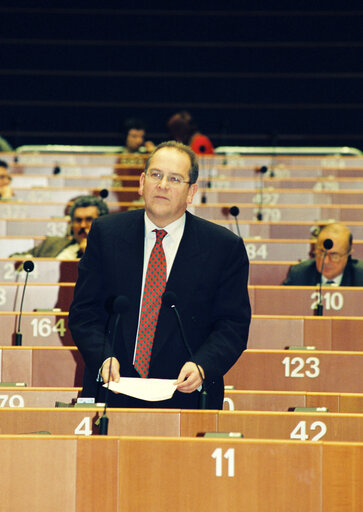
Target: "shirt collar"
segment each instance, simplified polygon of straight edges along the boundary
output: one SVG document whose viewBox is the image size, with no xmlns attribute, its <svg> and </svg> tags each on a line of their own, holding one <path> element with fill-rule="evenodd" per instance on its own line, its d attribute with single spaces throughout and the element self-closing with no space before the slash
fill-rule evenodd
<svg viewBox="0 0 363 512">
<path fill-rule="evenodd" d="M 340 286 L 342 280 L 343 274 L 343 273 L 339 275 L 332 279 L 329 279 L 324 276 L 322 276 L 322 285 L 324 285 L 328 282 L 326 281 L 334 281 L 334 283 L 336 286 Z"/>
<path fill-rule="evenodd" d="M 182 235 L 185 226 L 186 214 L 184 213 L 181 217 L 176 220 L 163 228 L 168 234 L 172 239 L 176 237 L 181 233 Z M 146 211 L 144 216 L 145 222 L 145 236 L 148 237 L 150 236 L 155 237 L 155 235 L 153 232 L 156 228 L 157 230 L 161 229 L 152 222 L 147 215 Z"/>
</svg>

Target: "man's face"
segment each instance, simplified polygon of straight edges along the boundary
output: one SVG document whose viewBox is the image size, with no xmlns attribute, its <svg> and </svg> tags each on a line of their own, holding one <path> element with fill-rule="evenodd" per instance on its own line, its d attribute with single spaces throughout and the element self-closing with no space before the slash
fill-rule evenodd
<svg viewBox="0 0 363 512">
<path fill-rule="evenodd" d="M 143 129 L 130 129 L 127 135 L 126 141 L 126 145 L 127 149 L 131 152 L 135 152 L 138 150 L 140 146 L 142 146 L 144 142 L 145 132 Z"/>
<path fill-rule="evenodd" d="M 93 220 L 99 216 L 99 212 L 97 206 L 89 206 L 87 207 L 82 207 L 76 208 L 74 212 L 73 219 L 71 222 L 71 226 L 74 239 L 81 245 L 82 240 L 86 239 L 90 230 Z"/>
<path fill-rule="evenodd" d="M 349 241 L 344 233 L 340 234 L 334 233 L 324 233 L 318 237 L 316 247 L 316 268 L 320 273 L 323 260 L 324 248 L 323 244 L 324 240 L 330 238 L 333 242 L 333 248 L 327 252 L 324 262 L 323 274 L 328 280 L 333 279 L 337 276 L 343 273 L 348 259 Z"/>
<path fill-rule="evenodd" d="M 173 148 L 164 147 L 156 152 L 152 158 L 148 170 L 140 176 L 139 194 L 143 196 L 145 203 L 145 209 L 151 221 L 157 226 L 162 228 L 181 217 L 184 213 L 189 203 L 190 205 L 197 190 L 197 184 L 190 185 L 184 182 L 177 184 L 168 182 L 168 178 L 172 175 L 175 177 L 180 177 L 182 181 L 189 182 L 189 171 L 191 163 L 189 156 L 185 153 Z M 163 178 L 159 181 L 154 181 L 150 176 L 150 172 L 154 170 L 158 171 L 163 174 Z"/>
</svg>

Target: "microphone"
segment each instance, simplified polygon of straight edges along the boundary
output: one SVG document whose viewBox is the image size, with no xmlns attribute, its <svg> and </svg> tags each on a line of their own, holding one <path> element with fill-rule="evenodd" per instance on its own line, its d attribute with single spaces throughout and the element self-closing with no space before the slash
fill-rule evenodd
<svg viewBox="0 0 363 512">
<path fill-rule="evenodd" d="M 26 272 L 26 276 L 21 300 L 20 309 L 18 320 L 18 326 L 17 331 L 15 337 L 15 345 L 17 346 L 21 346 L 22 344 L 21 321 L 23 306 L 24 299 L 26 286 L 28 281 L 29 273 L 33 271 L 34 267 L 34 265 L 33 261 L 29 260 L 28 260 L 24 262 L 23 267 L 24 271 Z"/>
<path fill-rule="evenodd" d="M 319 302 L 317 306 L 317 316 L 323 316 L 323 312 L 322 293 L 322 284 L 324 265 L 328 249 L 329 251 L 333 246 L 333 242 L 330 238 L 326 238 L 323 243 L 324 251 L 320 274 L 319 291 Z"/>
<path fill-rule="evenodd" d="M 116 314 L 116 317 L 113 329 L 112 339 L 111 346 L 111 354 L 114 354 L 114 349 L 118 325 L 120 320 L 121 315 L 125 313 L 129 309 L 130 303 L 129 299 L 125 296 L 121 295 L 120 296 L 106 300 L 105 307 L 109 314 Z M 107 416 L 107 406 L 109 391 L 109 386 L 111 375 L 111 371 L 112 363 L 109 367 L 108 381 L 105 394 L 105 401 L 103 413 L 99 423 L 99 435 L 108 435 L 108 426 L 109 420 Z"/>
<path fill-rule="evenodd" d="M 268 170 L 267 166 L 260 166 L 262 167 L 256 171 L 260 174 L 259 199 L 259 203 L 256 218 L 258 221 L 262 221 L 263 219 L 262 206 L 263 208 L 263 195 L 264 183 L 263 176 L 267 171 Z"/>
<path fill-rule="evenodd" d="M 205 388 L 205 380 L 199 367 L 195 360 L 194 355 L 188 342 L 187 341 L 181 320 L 179 313 L 176 306 L 177 298 L 176 294 L 172 291 L 168 291 L 163 294 L 162 300 L 162 304 L 174 310 L 181 335 L 184 345 L 192 361 L 196 366 L 202 382 L 202 389 L 200 394 L 199 407 L 201 409 L 207 409 L 207 392 Z"/>
<path fill-rule="evenodd" d="M 241 236 L 238 221 L 237 217 L 238 217 L 240 211 L 238 207 L 236 206 L 232 206 L 229 211 L 230 214 L 235 217 L 236 226 L 238 235 L 240 238 Z"/>
<path fill-rule="evenodd" d="M 104 199 L 108 197 L 109 193 L 110 192 L 106 189 L 102 189 L 101 191 L 100 189 L 99 196 L 103 199 Z"/>
</svg>

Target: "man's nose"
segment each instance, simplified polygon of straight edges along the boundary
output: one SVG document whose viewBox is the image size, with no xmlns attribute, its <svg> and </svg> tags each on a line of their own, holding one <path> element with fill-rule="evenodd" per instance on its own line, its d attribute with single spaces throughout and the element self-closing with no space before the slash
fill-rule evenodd
<svg viewBox="0 0 363 512">
<path fill-rule="evenodd" d="M 165 188 L 169 186 L 169 183 L 166 175 L 165 174 L 161 180 L 160 179 L 159 185 L 160 187 Z"/>
</svg>

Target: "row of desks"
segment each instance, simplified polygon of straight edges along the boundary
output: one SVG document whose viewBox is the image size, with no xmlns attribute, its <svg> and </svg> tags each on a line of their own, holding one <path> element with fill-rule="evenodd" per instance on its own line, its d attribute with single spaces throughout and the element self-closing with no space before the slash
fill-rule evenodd
<svg viewBox="0 0 363 512">
<path fill-rule="evenodd" d="M 355 413 L 363 414 L 363 393 L 339 393 L 296 391 L 278 391 L 232 390 L 227 387 L 225 391 L 224 410 L 233 411 L 264 411 L 287 412 L 297 408 L 323 408 L 335 413 Z M 0 388 L 0 408 L 10 407 L 15 408 L 54 407 L 58 404 L 75 404 L 82 388 L 28 387 L 3 384 Z"/>
<path fill-rule="evenodd" d="M 74 176 L 61 173 L 54 175 L 50 173 L 47 175 L 27 174 L 12 174 L 12 185 L 14 189 L 23 188 L 33 189 L 36 188 L 60 187 L 83 188 L 94 190 L 108 189 L 119 186 L 134 187 L 138 185 L 141 168 L 138 173 L 130 174 L 113 174 L 107 173 L 104 175 Z M 363 177 L 335 177 L 331 176 L 317 177 L 279 177 L 277 176 L 271 177 L 269 173 L 264 178 L 264 186 L 267 190 L 276 189 L 300 189 L 320 191 L 357 190 L 363 189 Z M 257 174 L 253 177 L 240 176 L 234 177 L 228 176 L 224 176 L 222 171 L 221 175 L 209 176 L 201 176 L 198 181 L 199 187 L 219 190 L 233 188 L 254 190 L 255 189 L 260 189 L 260 175 Z"/>
<path fill-rule="evenodd" d="M 278 349 L 282 350 L 292 346 L 301 347 L 314 347 L 319 350 L 342 351 L 363 351 L 363 317 L 276 316 L 266 315 L 253 315 L 250 328 L 248 347 L 252 349 Z M 68 325 L 68 313 L 64 312 L 53 313 L 49 312 L 23 312 L 21 324 L 22 339 L 23 346 L 74 346 L 73 340 Z M 19 312 L 0 312 L 1 329 L 0 336 L 0 346 L 10 346 L 14 344 L 14 333 L 18 324 Z"/>
<path fill-rule="evenodd" d="M 314 246 L 312 240 L 288 239 L 278 239 L 248 238 L 244 240 L 247 253 L 250 261 L 273 262 L 283 262 L 293 264 L 304 259 L 308 259 L 314 250 Z M 40 237 L 25 235 L 14 236 L 10 236 L 0 237 L 0 258 L 7 259 L 10 255 L 29 251 L 44 240 L 44 236 Z M 363 240 L 354 242 L 353 254 L 355 258 L 363 259 Z M 24 222 L 21 230 L 25 232 L 28 223 Z M 1 265 L 0 267 L 0 276 L 1 274 Z M 57 282 L 54 278 L 53 282 Z M 265 282 L 264 284 L 270 284 Z"/>
<path fill-rule="evenodd" d="M 225 376 L 225 384 L 233 386 L 239 390 L 303 391 L 316 392 L 363 393 L 363 352 L 333 351 L 279 350 L 263 350 L 247 349 Z M 83 372 L 83 361 L 76 347 L 16 347 L 2 346 L 0 350 L 0 381 L 5 382 L 21 382 L 33 387 L 72 387 L 81 385 Z"/>
<path fill-rule="evenodd" d="M 319 293 L 317 287 L 275 286 L 249 285 L 249 293 L 252 311 L 253 315 L 291 315 L 310 316 L 315 314 L 316 307 L 319 301 Z M 23 310 L 27 312 L 41 310 L 52 311 L 55 307 L 57 311 L 68 312 L 73 299 L 74 283 L 29 283 L 25 294 Z M 322 289 L 324 316 L 362 316 L 363 287 L 331 287 L 327 286 Z M 21 299 L 23 287 L 23 281 L 0 283 L 0 311 L 19 311 Z"/>
<path fill-rule="evenodd" d="M 309 221 L 314 224 L 317 220 L 321 221 L 333 219 L 346 223 L 354 221 L 362 222 L 363 204 L 294 204 L 264 205 L 261 209 L 257 204 L 249 204 L 231 200 L 230 202 L 211 202 L 204 204 L 191 204 L 188 209 L 192 213 L 209 220 L 231 220 L 232 217 L 229 212 L 230 207 L 236 206 L 240 209 L 239 222 L 256 220 L 256 214 L 262 213 L 263 220 L 271 222 L 288 221 Z M 0 203 L 0 218 L 63 218 L 66 214 L 68 207 L 63 201 L 58 203 L 52 202 L 9 201 Z M 111 213 L 122 211 L 137 207 L 139 203 L 130 200 L 107 203 Z"/>
<path fill-rule="evenodd" d="M 245 220 L 239 223 L 240 235 L 245 239 L 254 238 L 258 241 L 259 238 L 268 239 L 289 239 L 306 240 L 311 237 L 311 229 L 318 225 L 322 225 L 324 222 L 298 221 L 269 221 Z M 65 217 L 55 218 L 34 218 L 29 217 L 25 218 L 0 218 L 0 236 L 27 236 L 31 235 L 36 236 L 65 236 L 67 231 L 68 221 Z M 354 240 L 363 240 L 363 221 L 354 221 L 345 223 L 352 233 Z M 217 220 L 213 221 L 235 232 L 236 232 L 236 224 L 235 220 L 230 215 L 229 218 Z"/>
<path fill-rule="evenodd" d="M 303 443 L 296 441 L 232 439 L 109 437 L 51 436 L 0 436 L 0 465 L 7 469 L 0 480 L 0 490 L 4 512 L 19 512 L 24 510 L 24 502 L 28 512 L 50 511 L 55 512 L 83 512 L 87 510 L 109 510 L 121 512 L 133 512 L 141 510 L 156 512 L 167 510 L 196 512 L 214 510 L 218 512 L 247 510 L 253 512 L 289 511 L 304 512 L 361 512 L 363 505 L 361 486 L 363 478 L 363 443 L 345 443 L 327 442 Z"/>
<path fill-rule="evenodd" d="M 241 433 L 245 439 L 275 439 L 284 440 L 295 439 L 301 441 L 338 441 L 363 442 L 363 414 L 319 412 L 282 412 L 260 411 L 198 411 L 155 409 L 109 409 L 107 413 L 109 420 L 108 435 L 166 437 L 195 437 L 204 433 L 223 433 L 228 432 Z M 96 408 L 1 408 L 1 416 L 0 435 L 9 434 L 30 434 L 38 432 L 48 432 L 53 435 L 95 435 L 99 433 L 98 420 L 103 414 L 103 407 Z"/>
<path fill-rule="evenodd" d="M 200 202 L 212 203 L 247 203 L 262 204 L 266 206 L 278 206 L 286 204 L 317 205 L 338 205 L 363 204 L 363 190 L 341 190 L 335 191 L 321 190 L 264 188 L 263 192 L 259 190 L 251 190 L 232 188 L 216 189 L 204 188 L 201 185 L 194 200 L 196 204 Z M 46 188 L 42 187 L 24 188 L 13 188 L 16 201 L 43 203 L 51 201 L 67 203 L 80 195 L 98 195 L 100 188 L 93 189 L 89 186 L 78 188 L 68 187 Z M 122 202 L 131 201 L 138 198 L 138 187 L 123 187 L 108 190 L 107 202 Z"/>
</svg>

